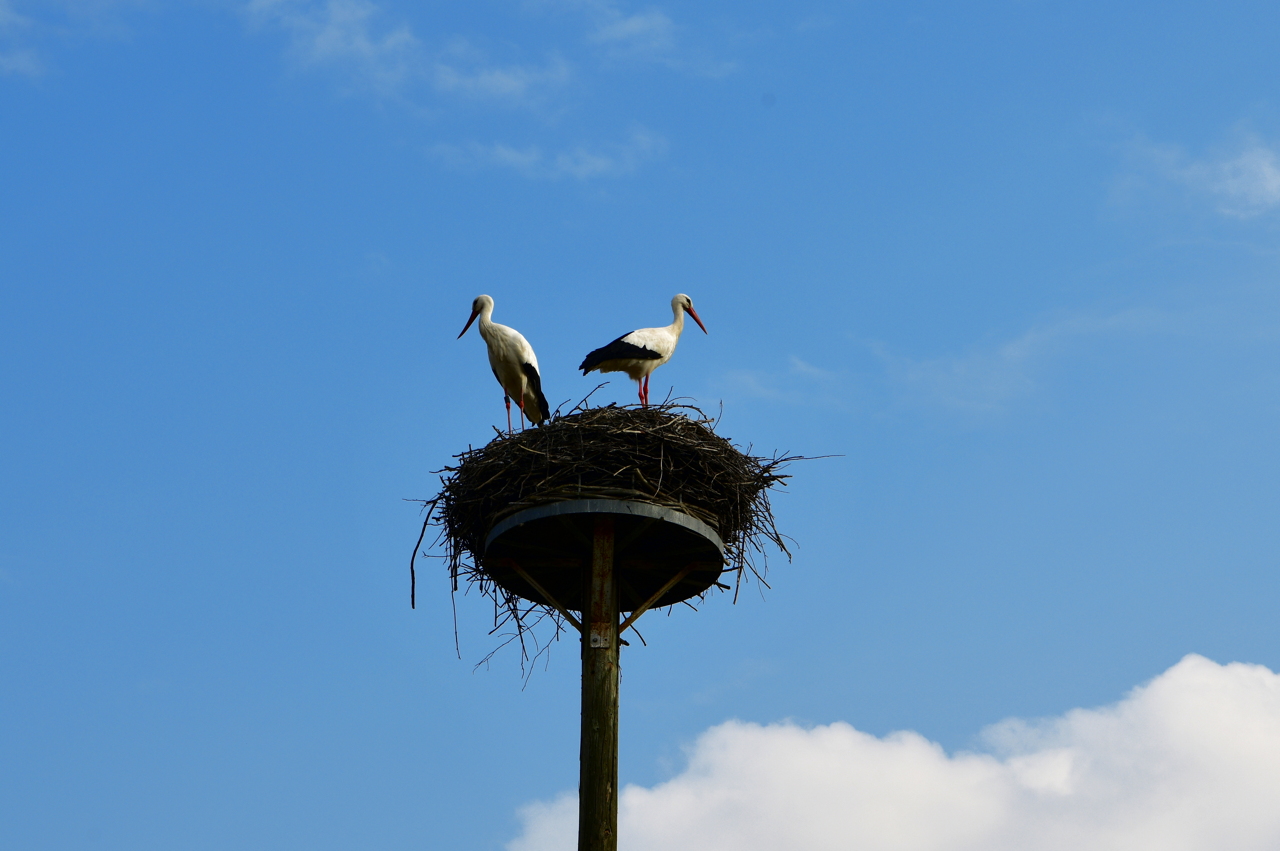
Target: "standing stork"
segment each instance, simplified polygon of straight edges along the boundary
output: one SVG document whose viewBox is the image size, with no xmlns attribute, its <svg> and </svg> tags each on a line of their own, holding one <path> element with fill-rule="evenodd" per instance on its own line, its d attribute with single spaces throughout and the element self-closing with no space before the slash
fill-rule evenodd
<svg viewBox="0 0 1280 851">
<path fill-rule="evenodd" d="M 508 421 L 508 433 L 512 434 L 511 413 L 511 397 L 515 397 L 521 413 L 522 430 L 524 428 L 526 413 L 531 422 L 540 423 L 549 416 L 549 407 L 542 390 L 536 355 L 527 340 L 515 329 L 493 322 L 491 318 L 494 306 L 494 300 L 486 294 L 474 298 L 471 315 L 458 338 L 463 336 L 479 316 L 478 332 L 486 343 L 492 372 L 503 389 Z"/>
<path fill-rule="evenodd" d="M 649 376 L 658 367 L 669 361 L 675 350 L 684 327 L 684 315 L 686 311 L 706 334 L 706 329 L 693 307 L 692 301 L 687 295 L 678 294 L 670 301 L 675 321 L 667 327 L 638 329 L 622 336 L 607 345 L 590 352 L 579 367 L 585 375 L 594 370 L 602 372 L 624 372 L 638 384 L 638 394 L 643 407 L 647 407 L 649 399 Z"/>
</svg>

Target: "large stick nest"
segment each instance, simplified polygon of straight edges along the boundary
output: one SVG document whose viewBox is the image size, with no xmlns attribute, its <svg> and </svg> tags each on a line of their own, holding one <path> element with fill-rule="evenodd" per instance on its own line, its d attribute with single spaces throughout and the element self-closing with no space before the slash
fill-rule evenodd
<svg viewBox="0 0 1280 851">
<path fill-rule="evenodd" d="M 495 524 L 514 512 L 546 503 L 593 498 L 637 500 L 672 508 L 704 521 L 718 533 L 725 545 L 726 570 L 735 572 L 738 585 L 747 571 L 764 585 L 765 547 L 770 544 L 789 556 L 783 536 L 776 530 L 768 490 L 790 478 L 780 470 L 799 456 L 755 457 L 714 432 L 714 422 L 695 407 L 669 403 L 647 408 L 612 406 L 582 409 L 513 435 L 500 434 L 488 444 L 456 455 L 457 463 L 441 470 L 441 492 L 426 504 L 429 510 L 422 531 L 437 525 L 455 592 L 461 579 L 469 588 L 476 587 L 495 602 L 495 632 L 513 620 L 522 648 L 527 616 L 560 618 L 555 612 L 518 599 L 493 582 L 481 567 L 486 536 Z"/>
</svg>

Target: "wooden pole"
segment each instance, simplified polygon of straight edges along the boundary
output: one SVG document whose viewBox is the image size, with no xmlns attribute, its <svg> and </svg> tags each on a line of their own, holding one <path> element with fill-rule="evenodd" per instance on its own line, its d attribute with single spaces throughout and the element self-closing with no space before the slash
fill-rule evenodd
<svg viewBox="0 0 1280 851">
<path fill-rule="evenodd" d="M 619 670 L 618 602 L 614 576 L 614 522 L 610 515 L 597 515 L 595 520 L 592 565 L 585 583 L 582 644 L 582 703 L 580 757 L 580 791 L 578 851 L 617 851 L 617 817 Z"/>
</svg>

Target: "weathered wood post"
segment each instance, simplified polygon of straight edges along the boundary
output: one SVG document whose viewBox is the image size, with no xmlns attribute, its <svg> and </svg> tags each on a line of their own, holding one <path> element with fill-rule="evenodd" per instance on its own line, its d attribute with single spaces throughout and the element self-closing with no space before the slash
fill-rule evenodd
<svg viewBox="0 0 1280 851">
<path fill-rule="evenodd" d="M 591 567 L 586 573 L 584 627 L 582 638 L 582 694 L 580 764 L 579 851 L 617 851 L 617 819 L 619 676 L 618 594 L 614 579 L 614 521 L 612 515 L 595 516 Z"/>
</svg>

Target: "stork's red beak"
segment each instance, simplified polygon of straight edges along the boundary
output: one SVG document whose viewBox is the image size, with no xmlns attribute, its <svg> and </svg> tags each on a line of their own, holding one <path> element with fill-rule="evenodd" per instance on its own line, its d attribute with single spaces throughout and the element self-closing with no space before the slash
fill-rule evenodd
<svg viewBox="0 0 1280 851">
<path fill-rule="evenodd" d="M 704 334 L 708 333 L 707 330 L 698 316 L 695 310 L 690 306 L 687 311 L 697 324 L 704 332 Z"/>
<path fill-rule="evenodd" d="M 479 314 L 479 310 L 474 310 L 463 329 L 458 336 L 459 340 L 464 335 Z"/>
</svg>

